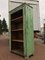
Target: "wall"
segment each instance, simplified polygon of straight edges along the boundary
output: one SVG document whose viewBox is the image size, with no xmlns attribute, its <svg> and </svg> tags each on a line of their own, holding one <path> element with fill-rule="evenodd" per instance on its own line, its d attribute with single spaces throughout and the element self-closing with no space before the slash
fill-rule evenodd
<svg viewBox="0 0 45 60">
<path fill-rule="evenodd" d="M 31 5 L 33 8 L 33 18 L 34 30 L 40 30 L 40 16 L 39 9 L 39 5 Z"/>
</svg>

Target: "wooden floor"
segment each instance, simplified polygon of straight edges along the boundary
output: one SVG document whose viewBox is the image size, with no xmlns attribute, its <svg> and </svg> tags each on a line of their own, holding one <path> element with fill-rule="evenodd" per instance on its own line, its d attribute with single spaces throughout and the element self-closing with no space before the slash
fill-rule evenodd
<svg viewBox="0 0 45 60">
<path fill-rule="evenodd" d="M 11 53 L 10 53 L 8 45 L 8 40 L 4 39 L 6 40 L 2 39 L 2 41 L 0 38 L 0 60 L 26 60 L 24 58 L 18 55 Z M 27 60 L 45 60 L 45 45 L 43 44 L 38 44 L 36 41 L 35 44 L 35 49 L 34 56 L 29 57 L 29 59 Z"/>
</svg>

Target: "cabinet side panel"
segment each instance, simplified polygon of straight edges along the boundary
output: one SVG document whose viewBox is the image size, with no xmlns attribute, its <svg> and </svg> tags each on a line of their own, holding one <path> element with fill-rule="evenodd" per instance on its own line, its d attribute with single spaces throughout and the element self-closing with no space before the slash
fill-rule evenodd
<svg viewBox="0 0 45 60">
<path fill-rule="evenodd" d="M 26 41 L 26 35 L 25 37 L 26 33 L 26 26 L 25 28 L 26 22 L 25 24 L 26 18 L 26 6 L 24 4 L 23 9 L 23 34 L 24 46 L 24 56 L 27 56 L 27 52 L 26 49 L 27 51 L 26 44 L 27 46 Z"/>
<path fill-rule="evenodd" d="M 28 6 L 26 6 L 26 19 L 25 24 L 26 22 L 25 28 L 26 26 L 26 32 L 25 37 L 26 35 L 25 39 L 26 37 L 26 41 L 27 47 L 26 45 L 27 49 L 27 56 L 29 56 L 33 54 L 34 52 L 34 40 L 33 27 L 33 19 L 32 8 Z"/>
<path fill-rule="evenodd" d="M 11 16 L 9 12 L 9 49 L 11 52 Z"/>
</svg>

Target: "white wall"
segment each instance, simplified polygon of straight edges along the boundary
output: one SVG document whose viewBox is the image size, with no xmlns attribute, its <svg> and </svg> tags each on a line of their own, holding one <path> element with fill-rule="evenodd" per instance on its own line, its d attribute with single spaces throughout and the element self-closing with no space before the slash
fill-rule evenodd
<svg viewBox="0 0 45 60">
<path fill-rule="evenodd" d="M 33 6 L 33 18 L 34 30 L 40 30 L 40 16 L 39 9 L 39 5 L 30 5 Z"/>
<path fill-rule="evenodd" d="M 33 23 L 34 25 L 33 25 L 34 26 L 34 30 L 40 30 L 40 14 L 39 14 L 39 5 L 38 2 L 37 3 L 35 1 L 34 4 L 32 4 L 30 3 L 30 5 L 33 7 Z M 9 2 L 9 11 L 10 11 L 18 6 L 21 5 L 21 3 L 12 3 L 12 2 Z M 18 1 L 18 0 L 15 0 L 15 1 Z M 22 1 L 22 0 L 19 0 Z M 29 3 L 27 2 L 27 3 Z M 12 1 L 12 0 L 11 1 Z M 25 1 L 25 0 L 24 1 Z M 36 4 L 35 3 L 36 3 Z"/>
</svg>

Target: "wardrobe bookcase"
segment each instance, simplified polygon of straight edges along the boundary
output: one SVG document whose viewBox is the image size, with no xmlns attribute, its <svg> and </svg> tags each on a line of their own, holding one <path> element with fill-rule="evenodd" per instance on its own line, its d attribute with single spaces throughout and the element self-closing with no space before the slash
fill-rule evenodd
<svg viewBox="0 0 45 60">
<path fill-rule="evenodd" d="M 33 35 L 34 37 L 33 30 L 33 16 L 32 12 L 33 8 L 29 5 L 27 4 L 23 4 L 19 6 L 9 12 L 10 18 L 10 48 L 11 52 L 13 52 L 17 54 L 22 55 L 26 57 L 30 56 L 30 55 L 34 54 L 34 39 Z"/>
</svg>

